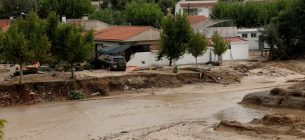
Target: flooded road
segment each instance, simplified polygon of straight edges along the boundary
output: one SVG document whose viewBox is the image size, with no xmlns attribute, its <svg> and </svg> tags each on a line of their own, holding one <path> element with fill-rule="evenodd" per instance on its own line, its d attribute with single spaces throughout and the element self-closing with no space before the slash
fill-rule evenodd
<svg viewBox="0 0 305 140">
<path fill-rule="evenodd" d="M 119 133 L 123 131 L 128 131 L 136 129 L 169 123 L 175 123 L 183 121 L 190 121 L 194 120 L 205 121 L 212 123 L 219 123 L 221 119 L 234 120 L 242 122 L 248 122 L 255 118 L 259 118 L 268 113 L 290 113 L 305 116 L 305 112 L 286 109 L 274 109 L 263 107 L 244 106 L 236 103 L 241 101 L 244 95 L 249 93 L 268 90 L 268 88 L 251 90 L 223 92 L 216 93 L 200 91 L 200 85 L 185 85 L 182 90 L 178 88 L 174 89 L 161 89 L 152 95 L 149 91 L 143 93 L 131 94 L 123 98 L 106 99 L 102 100 L 79 101 L 58 103 L 39 104 L 31 106 L 0 108 L 0 118 L 6 119 L 9 123 L 6 124 L 4 131 L 5 135 L 4 140 L 76 140 L 98 139 L 112 133 Z M 186 93 L 186 90 L 191 91 Z"/>
</svg>

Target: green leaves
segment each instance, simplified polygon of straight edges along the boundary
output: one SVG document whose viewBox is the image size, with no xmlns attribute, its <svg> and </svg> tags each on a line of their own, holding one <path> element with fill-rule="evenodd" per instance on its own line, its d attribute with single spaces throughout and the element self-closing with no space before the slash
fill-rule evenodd
<svg viewBox="0 0 305 140">
<path fill-rule="evenodd" d="M 1 131 L 2 128 L 4 128 L 4 123 L 7 123 L 7 121 L 2 119 L 0 119 L 0 135 L 0 139 L 4 138 L 2 137 L 4 133 Z"/>
<path fill-rule="evenodd" d="M 254 1 L 240 2 L 219 2 L 217 3 L 213 6 L 212 11 L 210 15 L 211 19 L 231 19 L 236 20 L 236 23 L 237 27 L 260 27 L 263 25 L 270 23 L 271 19 L 276 16 L 278 16 L 280 12 L 287 9 L 295 0 L 277 0 L 275 1 L 253 2 Z"/>
<path fill-rule="evenodd" d="M 118 11 L 107 8 L 108 9 L 100 9 L 99 11 L 95 11 L 94 13 L 89 15 L 89 19 L 95 19 L 100 21 L 103 22 L 107 23 L 111 25 L 125 25 L 126 23 L 125 18 L 120 11 Z"/>
<path fill-rule="evenodd" d="M 135 1 L 131 1 L 131 2 L 126 4 L 125 6 L 125 10 L 123 12 L 126 18 L 127 22 L 131 22 L 133 26 L 134 25 L 151 26 L 152 26 L 156 23 L 158 19 L 160 21 L 164 16 L 164 15 L 159 6 L 159 5 L 154 2 L 147 2 L 139 0 Z"/>
<path fill-rule="evenodd" d="M 181 13 L 180 13 L 176 15 L 176 18 L 170 15 L 167 16 L 167 18 L 162 20 L 161 24 L 163 31 L 160 36 L 160 48 L 158 54 L 157 59 L 160 60 L 164 57 L 166 57 L 169 61 L 170 59 L 170 66 L 172 60 L 178 60 L 185 54 L 187 45 L 189 42 L 193 31 L 191 27 L 190 28 L 190 23 L 188 19 L 187 20 L 187 15 L 181 15 Z"/>
<path fill-rule="evenodd" d="M 36 15 L 33 11 L 30 11 L 30 12 L 26 18 L 24 20 L 21 16 L 15 21 L 13 22 L 5 35 L 5 39 L 3 41 L 3 49 L 4 51 L 2 55 L 5 59 L 15 64 L 19 64 L 28 63 L 35 61 L 41 61 L 46 59 L 49 57 L 48 52 L 50 50 L 51 44 L 48 40 L 47 35 L 46 37 L 45 32 L 46 22 L 40 19 Z"/>
<path fill-rule="evenodd" d="M 224 52 L 225 53 L 229 47 L 230 43 L 230 41 L 226 41 L 221 37 L 217 31 L 213 34 L 212 39 L 212 43 L 213 41 L 212 45 L 214 54 L 219 55 L 217 56 L 221 56 Z"/>
<path fill-rule="evenodd" d="M 83 28 L 81 27 L 76 26 L 74 22 L 73 24 L 62 24 L 57 28 L 56 33 L 56 46 L 54 46 L 53 50 L 55 57 L 60 59 L 68 63 L 72 68 L 74 67 L 74 63 L 87 61 L 86 60 L 91 56 L 92 49 L 94 48 L 94 34 L 93 30 L 88 31 L 86 34 L 82 35 Z M 72 74 L 72 79 L 74 76 L 72 72 Z"/>
<path fill-rule="evenodd" d="M 46 21 L 39 19 L 33 11 L 30 11 L 26 18 L 20 17 L 12 22 L 8 30 L 4 35 L 0 33 L 0 37 L 1 37 L 0 41 L 2 42 L 3 54 L 2 52 L 1 57 L 13 63 L 14 64 L 18 64 L 22 65 L 26 63 L 32 63 L 35 61 L 42 61 L 46 60 L 50 57 L 49 52 L 51 45 L 51 43 L 46 35 Z M 20 79 L 20 84 L 22 84 L 22 73 Z M 22 72 L 22 68 L 20 71 Z"/>
<path fill-rule="evenodd" d="M 91 5 L 91 0 L 38 0 L 38 4 L 40 8 L 39 16 L 45 18 L 52 12 L 50 11 L 55 11 L 59 16 L 63 16 L 64 15 L 69 19 L 81 18 L 83 14 L 89 14 L 93 13 L 96 9 L 95 7 Z"/>
<path fill-rule="evenodd" d="M 201 56 L 206 52 L 208 44 L 209 43 L 207 39 L 206 40 L 206 35 L 203 33 L 202 35 L 201 33 L 197 31 L 198 32 L 193 33 L 187 48 L 188 52 L 189 53 L 196 58 L 199 56 Z"/>
</svg>

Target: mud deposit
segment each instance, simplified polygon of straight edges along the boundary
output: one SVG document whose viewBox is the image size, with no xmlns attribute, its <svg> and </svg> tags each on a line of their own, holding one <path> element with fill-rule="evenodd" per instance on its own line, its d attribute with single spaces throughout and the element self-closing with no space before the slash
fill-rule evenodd
<svg viewBox="0 0 305 140">
<path fill-rule="evenodd" d="M 274 107 L 287 108 L 305 110 L 305 96 L 304 92 L 305 88 L 305 82 L 303 81 L 302 81 L 291 86 L 286 89 L 280 88 L 276 88 L 272 89 L 269 91 L 258 92 L 249 94 L 244 97 L 241 103 L 244 104 L 249 104 L 265 106 L 270 107 Z"/>
<path fill-rule="evenodd" d="M 248 123 L 241 123 L 237 121 L 230 121 L 224 120 L 220 122 L 220 124 L 215 127 L 215 130 L 220 131 L 235 131 L 239 133 L 239 134 L 243 134 L 253 136 L 269 139 L 281 139 L 281 136 L 277 136 L 280 135 L 289 135 L 295 137 L 299 139 L 304 139 L 305 137 L 304 128 L 305 130 L 305 122 L 304 118 L 293 115 L 292 115 L 271 114 L 265 116 L 261 119 L 255 119 L 252 121 Z M 268 134 L 268 136 L 263 136 L 264 134 Z"/>
<path fill-rule="evenodd" d="M 100 78 L 86 79 L 74 81 L 69 80 L 65 81 L 41 82 L 31 83 L 27 83 L 23 85 L 0 85 L 0 106 L 8 106 L 16 104 L 32 104 L 41 102 L 54 101 L 66 100 L 67 97 L 70 91 L 74 89 L 80 89 L 88 95 L 89 97 L 103 95 L 108 95 L 109 92 L 127 90 L 135 90 L 144 88 L 161 87 L 167 88 L 172 87 L 178 87 L 184 84 L 188 84 L 201 82 L 226 83 L 235 83 L 239 82 L 242 76 L 238 74 L 238 72 L 233 71 L 231 72 L 225 72 L 221 74 L 215 73 L 209 73 L 201 72 L 197 73 L 193 72 L 189 73 L 173 74 L 158 74 L 140 73 L 117 76 L 113 76 Z"/>
</svg>

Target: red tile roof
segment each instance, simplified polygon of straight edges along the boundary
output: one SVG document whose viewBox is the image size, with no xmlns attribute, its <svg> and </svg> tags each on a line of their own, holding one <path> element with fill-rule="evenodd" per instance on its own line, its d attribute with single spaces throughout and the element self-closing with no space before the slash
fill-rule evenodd
<svg viewBox="0 0 305 140">
<path fill-rule="evenodd" d="M 248 41 L 239 37 L 224 37 L 224 40 L 229 40 L 231 42 L 246 42 Z M 207 39 L 210 43 L 214 43 L 212 41 L 212 38 L 207 38 Z"/>
<path fill-rule="evenodd" d="M 10 26 L 11 25 L 7 25 L 7 26 L 2 27 L 3 32 L 7 32 L 7 31 Z"/>
<path fill-rule="evenodd" d="M 187 6 L 194 7 L 211 7 L 216 3 L 181 3 L 180 6 L 183 7 L 189 7 Z"/>
<path fill-rule="evenodd" d="M 0 27 L 3 27 L 11 24 L 9 23 L 13 20 L 7 19 L 2 19 L 4 20 L 0 20 Z"/>
<path fill-rule="evenodd" d="M 191 25 L 194 24 L 201 22 L 199 21 L 210 20 L 208 18 L 203 15 L 199 15 L 201 16 L 190 16 L 186 17 L 189 19 Z"/>
<path fill-rule="evenodd" d="M 110 27 L 96 31 L 95 32 L 95 39 L 108 40 L 125 40 L 133 36 L 149 29 L 153 27 L 147 26 L 110 26 Z"/>
</svg>

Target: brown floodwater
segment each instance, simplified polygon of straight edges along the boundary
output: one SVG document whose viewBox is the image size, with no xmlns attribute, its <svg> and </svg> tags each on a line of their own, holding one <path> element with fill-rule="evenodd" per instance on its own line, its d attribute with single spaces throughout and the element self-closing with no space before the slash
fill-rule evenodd
<svg viewBox="0 0 305 140">
<path fill-rule="evenodd" d="M 269 113 L 287 113 L 305 116 L 305 112 L 296 110 L 248 106 L 238 104 L 246 94 L 253 92 L 268 90 L 269 89 L 262 89 L 228 92 L 213 94 L 187 94 L 171 93 L 169 89 L 164 89 L 161 94 L 137 96 L 130 95 L 125 98 L 118 98 L 103 100 L 64 102 L 50 103 L 16 107 L 0 108 L 0 118 L 6 119 L 9 123 L 7 123 L 4 129 L 4 140 L 52 140 L 56 139 L 61 140 L 77 140 L 96 139 L 114 133 L 118 133 L 122 131 L 128 131 L 136 129 L 169 123 L 173 123 L 191 120 L 202 120 L 213 123 L 217 123 L 221 120 L 236 120 L 242 122 L 248 122 L 255 118 L 259 118 Z"/>
</svg>

